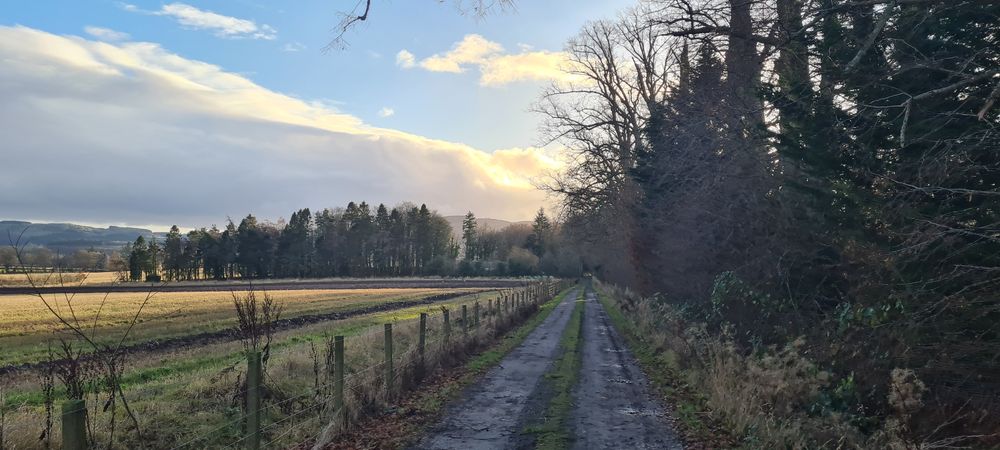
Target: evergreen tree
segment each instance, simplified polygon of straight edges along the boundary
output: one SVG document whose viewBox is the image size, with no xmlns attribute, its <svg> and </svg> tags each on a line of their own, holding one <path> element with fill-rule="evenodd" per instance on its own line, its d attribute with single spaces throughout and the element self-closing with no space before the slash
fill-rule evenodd
<svg viewBox="0 0 1000 450">
<path fill-rule="evenodd" d="M 170 229 L 166 237 L 163 250 L 164 254 L 163 263 L 163 267 L 168 280 L 176 280 L 181 278 L 181 274 L 185 265 L 183 251 L 185 244 L 177 226 L 173 225 Z"/>
<path fill-rule="evenodd" d="M 282 231 L 278 241 L 277 255 L 278 263 L 276 270 L 278 276 L 293 277 L 304 277 L 309 275 L 311 269 L 313 253 L 313 241 L 312 237 L 313 231 L 312 217 L 309 209 L 303 209 L 292 213 L 291 218 Z"/>
<path fill-rule="evenodd" d="M 462 233 L 465 253 L 464 259 L 469 260 L 475 258 L 477 249 L 477 242 L 478 238 L 477 229 L 477 223 L 475 215 L 470 210 L 464 218 L 462 226 Z"/>
<path fill-rule="evenodd" d="M 550 236 L 552 232 L 552 224 L 544 212 L 544 208 L 540 208 L 533 221 L 532 226 L 532 234 L 528 236 L 527 248 L 531 250 L 536 256 L 540 257 L 544 254 L 549 243 Z"/>
</svg>

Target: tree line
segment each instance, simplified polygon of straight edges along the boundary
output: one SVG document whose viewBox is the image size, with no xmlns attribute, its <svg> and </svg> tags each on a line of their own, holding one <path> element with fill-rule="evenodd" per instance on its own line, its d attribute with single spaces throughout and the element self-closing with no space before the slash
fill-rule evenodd
<svg viewBox="0 0 1000 450">
<path fill-rule="evenodd" d="M 79 249 L 67 254 L 61 254 L 45 247 L 28 247 L 22 249 L 20 261 L 14 248 L 10 246 L 2 246 L 0 250 L 0 270 L 6 273 L 12 273 L 19 272 L 19 266 L 42 269 L 67 268 L 89 271 L 102 271 L 107 270 L 111 263 L 110 256 L 107 252 L 94 249 Z"/>
<path fill-rule="evenodd" d="M 546 117 L 546 134 L 572 151 L 575 163 L 547 187 L 564 199 L 566 232 L 584 249 L 586 262 L 605 278 L 656 294 L 719 332 L 730 330 L 746 353 L 805 337 L 811 358 L 850 382 L 853 390 L 834 401 L 840 412 L 859 421 L 886 421 L 895 414 L 886 403 L 893 368 L 912 369 L 928 392 L 921 418 L 900 424 L 914 443 L 926 437 L 995 436 L 998 420 L 979 420 L 972 411 L 996 411 L 1000 405 L 1000 377 L 985 375 L 1000 373 L 1000 306 L 996 294 L 1000 284 L 1000 120 L 996 103 L 1000 94 L 1000 2 L 955 0 L 644 0 L 617 19 L 590 23 L 566 47 L 577 82 L 551 87 L 536 106 Z"/>
<path fill-rule="evenodd" d="M 572 276 L 581 272 L 579 256 L 570 250 L 561 251 L 557 246 L 556 229 L 541 209 L 532 227 L 515 225 L 498 230 L 480 229 L 472 212 L 466 216 L 461 239 L 456 238 L 447 219 L 426 206 L 402 205 L 390 209 L 380 203 L 374 210 L 365 202 L 351 202 L 344 208 L 325 209 L 314 214 L 308 208 L 293 212 L 288 220 L 275 223 L 260 220 L 251 214 L 236 223 L 229 221 L 223 230 L 215 226 L 183 232 L 174 225 L 161 242 L 140 237 L 121 248 L 119 259 L 112 263 L 126 280 L 141 281 L 245 278 L 370 277 L 432 275 L 437 276 L 519 276 L 545 274 Z"/>
</svg>

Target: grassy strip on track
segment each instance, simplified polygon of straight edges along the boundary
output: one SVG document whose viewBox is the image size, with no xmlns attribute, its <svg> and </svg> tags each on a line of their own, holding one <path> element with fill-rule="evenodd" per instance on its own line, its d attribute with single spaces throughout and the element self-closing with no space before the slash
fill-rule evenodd
<svg viewBox="0 0 1000 450">
<path fill-rule="evenodd" d="M 530 425 L 524 432 L 535 435 L 535 448 L 545 450 L 568 449 L 573 439 L 567 424 L 572 408 L 572 392 L 578 381 L 580 369 L 582 365 L 582 339 L 585 289 L 581 289 L 570 317 L 569 322 L 560 339 L 560 353 L 545 377 L 551 397 L 540 423 Z"/>
<path fill-rule="evenodd" d="M 415 443 L 428 427 L 441 417 L 445 405 L 459 398 L 463 391 L 486 372 L 499 364 L 507 354 L 516 348 L 547 318 L 569 293 L 581 286 L 575 285 L 563 291 L 547 302 L 539 306 L 539 311 L 520 326 L 515 328 L 499 338 L 499 342 L 471 357 L 464 365 L 443 371 L 426 381 L 423 386 L 401 399 L 397 407 L 380 416 L 374 417 L 359 424 L 354 430 L 338 439 L 336 444 L 328 448 L 337 449 L 376 448 L 405 448 Z"/>
<path fill-rule="evenodd" d="M 664 352 L 657 351 L 655 344 L 647 340 L 633 322 L 626 317 L 613 298 L 601 288 L 595 288 L 595 292 L 608 315 L 615 329 L 623 336 L 628 347 L 651 382 L 657 394 L 673 407 L 673 414 L 676 418 L 679 430 L 691 448 L 731 448 L 731 438 L 728 431 L 708 414 L 709 410 L 702 395 L 696 392 L 684 381 L 677 363 Z"/>
</svg>

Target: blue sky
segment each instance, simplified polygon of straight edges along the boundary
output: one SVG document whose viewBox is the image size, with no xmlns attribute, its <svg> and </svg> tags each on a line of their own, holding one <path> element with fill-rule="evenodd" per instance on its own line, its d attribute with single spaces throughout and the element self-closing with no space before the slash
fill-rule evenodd
<svg viewBox="0 0 1000 450">
<path fill-rule="evenodd" d="M 463 142 L 485 150 L 536 145 L 538 117 L 527 111 L 546 81 L 528 81 L 493 87 L 479 87 L 475 70 L 460 74 L 402 70 L 395 64 L 395 55 L 404 48 L 419 57 L 444 52 L 468 34 L 478 34 L 514 52 L 523 44 L 539 50 L 559 51 L 586 21 L 611 16 L 634 2 L 617 0 L 538 0 L 518 2 L 515 10 L 480 19 L 461 14 L 453 3 L 424 0 L 378 1 L 374 3 L 371 20 L 361 24 L 346 37 L 350 45 L 345 49 L 322 52 L 339 20 L 339 12 L 353 8 L 354 0 L 274 1 L 242 0 L 191 0 L 183 2 L 134 1 L 124 2 L 106 0 L 88 1 L 49 1 L 13 2 L 4 7 L 0 23 L 10 25 L 18 24 L 58 34 L 86 35 L 84 26 L 100 27 L 126 33 L 135 41 L 154 42 L 186 58 L 212 63 L 232 72 L 239 73 L 268 88 L 304 99 L 325 101 L 372 124 L 441 139 Z M 164 16 L 131 12 L 121 6 L 129 3 L 145 11 L 156 11 L 169 3 L 182 3 L 221 15 L 249 20 L 275 28 L 274 40 L 217 37 L 212 31 L 193 29 Z M 390 108 L 396 113 L 390 117 L 379 117 L 381 108 Z M 300 51 L 282 51 L 288 46 Z"/>
<path fill-rule="evenodd" d="M 613 16 L 632 1 L 585 0 L 519 1 L 516 10 L 479 19 L 460 14 L 453 3 L 430 0 L 374 1 L 370 19 L 350 31 L 347 49 L 321 51 L 333 36 L 340 12 L 354 7 L 354 1 L 262 1 L 252 0 L 163 2 L 98 0 L 10 2 L 0 15 L 0 98 L 0 133 L 6 137 L 0 148 L 0 219 L 138 225 L 160 228 L 204 226 L 252 213 L 269 220 L 288 216 L 294 209 L 340 206 L 353 199 L 378 203 L 423 202 L 447 215 L 473 211 L 482 217 L 527 220 L 539 206 L 551 206 L 554 201 L 534 187 L 561 168 L 558 146 L 536 148 L 539 117 L 527 111 L 545 85 L 571 82 L 560 69 L 566 58 L 560 49 L 587 21 Z"/>
</svg>

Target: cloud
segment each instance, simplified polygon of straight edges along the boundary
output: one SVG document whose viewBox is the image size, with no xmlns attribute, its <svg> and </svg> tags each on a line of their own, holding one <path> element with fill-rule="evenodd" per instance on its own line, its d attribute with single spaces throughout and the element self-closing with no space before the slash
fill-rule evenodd
<svg viewBox="0 0 1000 450">
<path fill-rule="evenodd" d="M 465 35 L 462 41 L 455 44 L 451 50 L 443 54 L 437 54 L 420 61 L 420 67 L 433 72 L 443 72 L 460 73 L 464 71 L 463 65 L 473 64 L 478 65 L 484 64 L 489 58 L 498 53 L 502 52 L 503 48 L 500 44 L 489 41 L 477 34 Z"/>
<path fill-rule="evenodd" d="M 571 81 L 574 77 L 566 72 L 568 61 L 565 53 L 561 52 L 537 51 L 530 51 L 517 54 L 502 55 L 488 60 L 480 66 L 480 84 L 484 86 L 499 86 L 521 81 Z"/>
<path fill-rule="evenodd" d="M 305 45 L 298 42 L 290 42 L 292 43 L 287 43 L 283 45 L 281 49 L 285 52 L 298 52 L 306 49 Z"/>
<path fill-rule="evenodd" d="M 410 68 L 414 67 L 415 63 L 415 58 L 413 54 L 408 51 L 404 49 L 399 51 L 396 56 L 396 62 L 397 66 L 404 68 Z"/>
<path fill-rule="evenodd" d="M 297 208 L 337 206 L 354 199 L 391 205 L 403 201 L 424 202 L 448 215 L 471 210 L 484 217 L 527 219 L 546 201 L 545 194 L 533 188 L 531 181 L 559 168 L 559 163 L 539 149 L 509 149 L 487 152 L 464 145 L 370 125 L 325 103 L 307 101 L 272 91 L 214 65 L 178 56 L 151 42 L 110 43 L 56 35 L 24 27 L 0 27 L 0 60 L 5 62 L 0 78 L 0 135 L 5 136 L 0 161 L 0 210 L 10 218 L 115 223 L 209 225 L 251 212 L 267 219 L 285 216 Z"/>
<path fill-rule="evenodd" d="M 393 108 L 388 107 L 384 107 L 380 109 L 378 113 L 379 117 L 383 117 L 384 118 L 389 117 L 395 115 L 395 112 Z"/>
<path fill-rule="evenodd" d="M 121 41 L 128 40 L 131 36 L 127 33 L 121 32 L 106 28 L 93 26 L 87 26 L 83 29 L 86 33 L 100 40 L 109 41 Z"/>
<path fill-rule="evenodd" d="M 127 11 L 154 15 L 171 17 L 180 24 L 185 27 L 198 30 L 210 30 L 218 37 L 235 39 L 242 38 L 272 40 L 277 37 L 277 30 L 266 24 L 258 25 L 255 21 L 228 16 L 205 10 L 183 3 L 172 3 L 164 5 L 157 11 L 146 11 L 128 3 L 120 3 L 121 7 Z"/>
<path fill-rule="evenodd" d="M 503 47 L 498 43 L 490 41 L 477 34 L 468 34 L 447 52 L 433 55 L 417 62 L 415 56 L 407 50 L 401 50 L 397 56 L 397 65 L 406 68 L 418 67 L 433 72 L 462 73 L 468 68 L 473 66 L 478 68 L 480 73 L 479 85 L 495 87 L 522 81 L 573 81 L 574 76 L 565 72 L 569 61 L 565 52 L 535 51 L 531 46 L 519 43 L 520 53 L 506 53 Z"/>
</svg>

